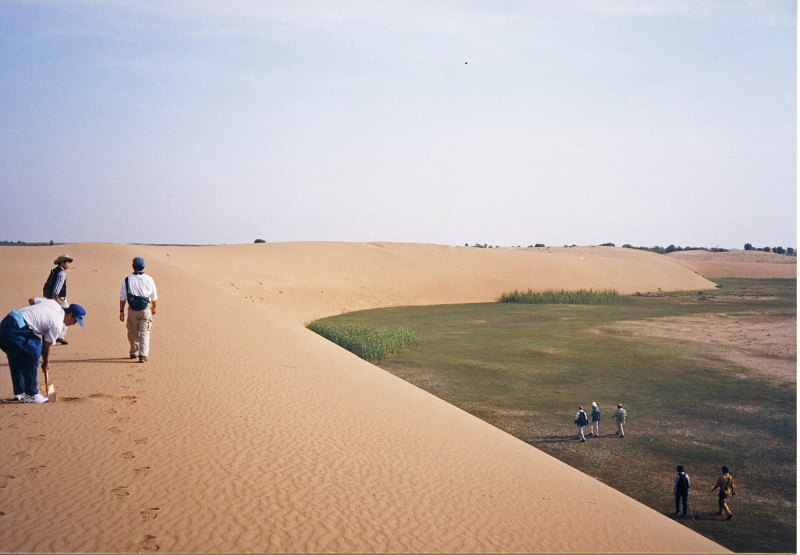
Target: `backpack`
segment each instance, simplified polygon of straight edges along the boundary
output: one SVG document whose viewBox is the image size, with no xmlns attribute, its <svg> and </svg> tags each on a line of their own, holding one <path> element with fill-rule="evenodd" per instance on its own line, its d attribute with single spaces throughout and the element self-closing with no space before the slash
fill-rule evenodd
<svg viewBox="0 0 800 555">
<path fill-rule="evenodd" d="M 684 473 L 678 474 L 677 490 L 681 492 L 689 490 L 688 476 Z"/>
<path fill-rule="evenodd" d="M 129 305 L 132 310 L 139 311 L 145 310 L 149 306 L 150 302 L 149 298 L 135 295 L 131 294 L 127 276 L 125 281 L 127 296 L 127 300 Z"/>
<path fill-rule="evenodd" d="M 581 411 L 578 415 L 577 419 L 575 421 L 577 425 L 581 426 L 585 426 L 588 422 L 585 412 Z"/>
</svg>

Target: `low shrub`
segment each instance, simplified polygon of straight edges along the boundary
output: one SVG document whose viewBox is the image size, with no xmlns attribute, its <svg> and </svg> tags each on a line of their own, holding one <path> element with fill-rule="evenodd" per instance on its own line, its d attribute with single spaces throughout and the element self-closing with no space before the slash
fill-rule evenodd
<svg viewBox="0 0 800 555">
<path fill-rule="evenodd" d="M 307 328 L 365 360 L 372 362 L 384 360 L 399 350 L 412 347 L 418 343 L 418 337 L 411 329 L 403 327 L 377 327 L 355 324 L 337 324 L 315 321 L 308 325 Z"/>
<path fill-rule="evenodd" d="M 529 289 L 527 292 L 514 291 L 513 293 L 504 293 L 501 297 L 500 302 L 509 303 L 532 304 L 600 304 L 618 301 L 627 298 L 614 290 L 596 290 L 556 291 L 552 290 L 540 292 L 535 292 Z"/>
</svg>

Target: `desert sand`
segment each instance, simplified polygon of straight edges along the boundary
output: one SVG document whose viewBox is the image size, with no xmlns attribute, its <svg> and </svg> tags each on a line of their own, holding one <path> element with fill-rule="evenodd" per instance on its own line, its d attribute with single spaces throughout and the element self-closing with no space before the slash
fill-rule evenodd
<svg viewBox="0 0 800 555">
<path fill-rule="evenodd" d="M 744 277 L 751 278 L 797 278 L 797 257 L 759 251 L 732 250 L 727 252 L 714 253 L 707 251 L 697 250 L 674 252 L 666 255 L 680 264 L 705 277 L 712 278 Z"/>
<path fill-rule="evenodd" d="M 0 314 L 25 305 L 28 298 L 39 294 L 54 257 L 66 252 L 76 259 L 68 274 L 68 299 L 87 308 L 86 327 L 70 327 L 67 346 L 54 346 L 50 368 L 59 401 L 40 405 L 3 402 L 0 406 L 0 548 L 5 552 L 705 552 L 725 551 L 721 546 L 503 432 L 352 355 L 304 328 L 314 318 L 374 307 L 493 301 L 512 289 L 614 288 L 623 293 L 714 288 L 713 284 L 667 256 L 615 248 L 491 249 L 400 244 L 290 243 L 203 247 L 168 247 L 97 244 L 0 248 Z M 129 361 L 125 327 L 118 319 L 118 292 L 134 256 L 143 256 L 160 292 L 148 363 Z M 10 378 L 0 378 L 0 399 L 12 398 Z"/>
</svg>

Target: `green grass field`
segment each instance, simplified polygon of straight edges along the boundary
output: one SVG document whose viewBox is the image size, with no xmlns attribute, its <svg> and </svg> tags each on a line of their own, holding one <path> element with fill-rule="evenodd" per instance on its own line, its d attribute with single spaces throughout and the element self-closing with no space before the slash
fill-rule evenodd
<svg viewBox="0 0 800 555">
<path fill-rule="evenodd" d="M 796 322 L 796 280 L 762 280 L 720 279 L 721 288 L 704 292 L 674 293 L 651 297 L 628 297 L 598 305 L 530 304 L 499 303 L 382 309 L 337 316 L 324 322 L 411 328 L 419 340 L 414 348 L 399 351 L 380 367 L 471 413 L 663 513 L 671 515 L 675 505 L 671 490 L 676 464 L 683 464 L 692 481 L 690 500 L 692 517 L 680 522 L 732 550 L 742 552 L 796 552 L 796 375 L 777 375 L 726 356 L 739 345 L 725 346 L 702 340 L 703 334 L 721 325 L 745 323 L 755 333 L 769 325 L 785 327 Z M 730 466 L 739 494 L 730 502 L 735 518 L 726 522 L 715 516 L 717 497 L 710 492 L 722 464 Z M 595 400 L 603 412 L 600 436 L 579 444 L 573 420 L 578 404 L 588 409 Z M 696 328 L 688 338 L 658 336 L 637 332 L 637 325 L 689 317 Z M 629 413 L 625 440 L 616 437 L 610 415 L 620 401 Z M 766 347 L 759 361 L 797 363 Z"/>
</svg>

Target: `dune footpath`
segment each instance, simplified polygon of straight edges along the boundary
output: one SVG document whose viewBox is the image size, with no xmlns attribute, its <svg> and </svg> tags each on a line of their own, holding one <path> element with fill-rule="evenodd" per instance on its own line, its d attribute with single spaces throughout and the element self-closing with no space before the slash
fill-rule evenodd
<svg viewBox="0 0 800 555">
<path fill-rule="evenodd" d="M 712 283 L 664 256 L 625 249 L 599 248 L 541 249 L 488 249 L 399 244 L 290 243 L 202 247 L 165 247 L 106 244 L 0 248 L 0 311 L 4 314 L 38 295 L 55 257 L 65 252 L 76 259 L 68 274 L 68 299 L 87 308 L 86 328 L 70 327 L 67 346 L 54 347 L 50 372 L 60 398 L 56 404 L 28 405 L 5 402 L 0 407 L 0 551 L 18 552 L 720 552 L 721 546 L 501 431 L 346 352 L 304 328 L 313 319 L 342 312 L 386 306 L 496 301 L 501 293 L 515 289 L 614 288 L 623 293 L 714 288 Z M 118 292 L 134 256 L 143 256 L 158 286 L 159 299 L 148 364 L 130 362 L 124 326 L 118 319 Z M 13 396 L 5 357 L 0 399 Z"/>
</svg>

